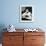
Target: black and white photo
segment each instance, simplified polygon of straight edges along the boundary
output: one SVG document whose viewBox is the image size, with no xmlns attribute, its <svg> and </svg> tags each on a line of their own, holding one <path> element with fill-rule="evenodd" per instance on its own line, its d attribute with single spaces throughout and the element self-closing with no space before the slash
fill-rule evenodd
<svg viewBox="0 0 46 46">
<path fill-rule="evenodd" d="M 20 7 L 20 21 L 23 22 L 32 22 L 33 18 L 32 20 L 33 16 L 33 8 L 30 4 L 30 6 L 28 5 L 24 5 Z"/>
</svg>

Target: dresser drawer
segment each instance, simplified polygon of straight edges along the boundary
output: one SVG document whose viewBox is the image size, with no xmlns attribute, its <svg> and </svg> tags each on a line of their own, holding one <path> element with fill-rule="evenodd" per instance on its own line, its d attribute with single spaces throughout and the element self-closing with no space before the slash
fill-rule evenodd
<svg viewBox="0 0 46 46">
<path fill-rule="evenodd" d="M 3 38 L 3 46 L 7 46 L 5 45 L 10 46 L 23 46 L 23 37 L 21 36 L 17 36 L 11 37 L 13 36 L 9 37 L 11 36 Z"/>
<path fill-rule="evenodd" d="M 42 36 L 46 33 L 42 32 L 26 32 L 25 31 L 24 36 Z"/>
<path fill-rule="evenodd" d="M 4 44 L 1 46 L 16 46 L 13 44 Z"/>
<path fill-rule="evenodd" d="M 36 45 L 32 44 L 31 46 L 44 46 L 43 44 L 39 45 L 41 44 L 34 44 Z"/>
<path fill-rule="evenodd" d="M 19 41 L 19 42 L 23 40 L 23 36 L 4 36 L 3 39 L 3 43 L 7 43 L 6 44 L 10 43 L 14 43 L 15 41 Z"/>
<path fill-rule="evenodd" d="M 23 36 L 23 32 L 4 32 L 3 35 L 8 36 Z"/>
<path fill-rule="evenodd" d="M 44 36 L 32 36 L 32 40 L 31 38 L 32 42 L 32 44 L 36 45 L 36 44 L 40 45 L 44 43 Z"/>
</svg>

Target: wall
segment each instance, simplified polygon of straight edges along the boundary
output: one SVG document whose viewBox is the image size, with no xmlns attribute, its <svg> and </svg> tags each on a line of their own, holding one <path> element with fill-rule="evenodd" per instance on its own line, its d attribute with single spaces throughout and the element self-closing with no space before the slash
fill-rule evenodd
<svg viewBox="0 0 46 46">
<path fill-rule="evenodd" d="M 4 27 L 5 26 L 10 25 L 8 24 L 12 24 L 17 28 L 28 28 L 31 27 L 29 28 L 34 27 L 38 27 L 40 24 L 41 27 L 45 27 L 46 29 L 46 20 L 45 22 L 46 18 L 46 7 L 45 3 L 46 5 L 46 0 L 0 0 L 0 2 L 1 6 L 0 4 L 1 9 L 0 10 L 1 10 L 0 19 L 0 25 Z M 34 11 L 35 21 L 31 23 L 22 23 L 19 21 L 20 13 L 19 15 L 20 11 L 20 5 L 33 5 L 34 7 Z"/>
</svg>

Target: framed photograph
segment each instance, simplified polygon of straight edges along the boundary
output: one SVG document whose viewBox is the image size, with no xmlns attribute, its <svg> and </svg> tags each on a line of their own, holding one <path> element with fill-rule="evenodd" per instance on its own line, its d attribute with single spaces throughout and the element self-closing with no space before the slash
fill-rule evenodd
<svg viewBox="0 0 46 46">
<path fill-rule="evenodd" d="M 20 22 L 33 22 L 34 18 L 34 7 L 31 5 L 21 5 L 20 8 Z"/>
</svg>

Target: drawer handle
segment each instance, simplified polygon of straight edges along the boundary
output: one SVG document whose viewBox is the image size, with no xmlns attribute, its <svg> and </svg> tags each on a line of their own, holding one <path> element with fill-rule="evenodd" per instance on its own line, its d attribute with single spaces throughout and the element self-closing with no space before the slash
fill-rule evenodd
<svg viewBox="0 0 46 46">
<path fill-rule="evenodd" d="M 31 40 L 35 40 L 37 39 L 33 39 Z"/>
</svg>

